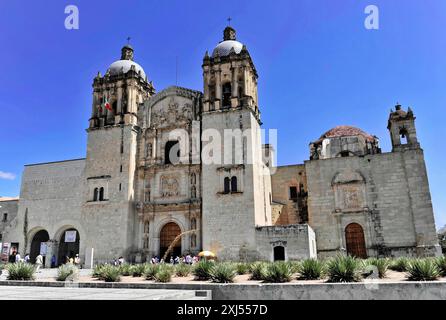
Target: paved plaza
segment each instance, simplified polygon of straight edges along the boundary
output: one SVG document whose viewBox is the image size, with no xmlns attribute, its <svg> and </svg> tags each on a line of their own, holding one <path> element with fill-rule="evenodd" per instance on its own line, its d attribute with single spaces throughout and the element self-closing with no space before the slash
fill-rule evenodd
<svg viewBox="0 0 446 320">
<path fill-rule="evenodd" d="M 207 297 L 196 297 L 194 290 L 176 290 L 154 289 L 108 289 L 86 288 L 67 288 L 27 286 L 0 286 L 0 300 L 203 300 Z"/>
</svg>

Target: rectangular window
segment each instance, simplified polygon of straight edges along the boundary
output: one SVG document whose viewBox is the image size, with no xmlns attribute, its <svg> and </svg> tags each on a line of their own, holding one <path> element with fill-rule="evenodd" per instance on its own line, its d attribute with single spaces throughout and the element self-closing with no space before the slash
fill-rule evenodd
<svg viewBox="0 0 446 320">
<path fill-rule="evenodd" d="M 295 200 L 293 199 L 297 199 L 298 194 L 297 191 L 297 187 L 293 186 L 291 187 L 290 188 L 290 199 Z"/>
<path fill-rule="evenodd" d="M 6 222 L 7 222 L 8 216 L 7 212 L 6 214 L 5 212 L 3 215 L 3 220 L 1 221 Z"/>
</svg>

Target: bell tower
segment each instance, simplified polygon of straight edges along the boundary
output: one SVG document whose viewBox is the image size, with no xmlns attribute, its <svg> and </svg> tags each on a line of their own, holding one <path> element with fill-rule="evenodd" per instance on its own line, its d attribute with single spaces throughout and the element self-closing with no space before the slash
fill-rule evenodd
<svg viewBox="0 0 446 320">
<path fill-rule="evenodd" d="M 93 82 L 93 101 L 88 130 L 87 153 L 84 172 L 83 216 L 91 234 L 98 233 L 94 226 L 101 225 L 101 231 L 96 242 L 88 245 L 94 248 L 95 258 L 99 260 L 106 257 L 117 256 L 128 257 L 132 246 L 132 238 L 135 218 L 134 205 L 134 186 L 136 165 L 137 139 L 139 132 L 138 119 L 137 115 L 140 104 L 154 93 L 154 87 L 148 80 L 143 68 L 134 61 L 134 49 L 128 44 L 121 49 L 121 59 L 112 63 L 103 77 L 99 72 Z"/>
<path fill-rule="evenodd" d="M 222 110 L 230 108 L 248 108 L 252 111 L 256 118 L 260 121 L 258 103 L 257 83 L 258 75 L 256 69 L 246 46 L 236 40 L 236 30 L 228 25 L 223 32 L 223 39 L 214 50 L 211 56 L 206 52 L 203 62 L 204 92 L 204 100 L 203 107 L 205 112 L 209 112 Z"/>
<path fill-rule="evenodd" d="M 271 205 L 269 195 L 271 191 L 271 182 L 268 169 L 263 162 L 257 88 L 257 71 L 246 46 L 236 40 L 236 30 L 228 25 L 223 32 L 223 40 L 214 49 L 211 56 L 206 52 L 202 63 L 204 88 L 202 119 L 202 174 L 204 178 L 202 184 L 202 237 L 203 249 L 215 252 L 220 259 L 243 260 L 256 260 L 258 256 L 255 231 L 256 226 L 271 225 Z M 211 142 L 207 144 L 205 138 L 212 134 Z M 206 158 L 210 153 L 214 157 L 212 161 Z M 211 152 L 207 152 L 210 145 L 215 147 Z"/>
<path fill-rule="evenodd" d="M 389 117 L 388 124 L 388 129 L 390 133 L 392 145 L 392 151 L 401 151 L 409 149 L 419 149 L 420 145 L 417 139 L 417 135 L 415 125 L 415 117 L 410 107 L 408 108 L 407 112 L 402 109 L 400 104 L 395 105 L 395 111 L 391 110 Z"/>
</svg>

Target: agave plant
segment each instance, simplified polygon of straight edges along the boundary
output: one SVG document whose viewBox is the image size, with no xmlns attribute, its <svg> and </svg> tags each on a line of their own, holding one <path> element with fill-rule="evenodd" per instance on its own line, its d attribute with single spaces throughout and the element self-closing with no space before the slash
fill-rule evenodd
<svg viewBox="0 0 446 320">
<path fill-rule="evenodd" d="M 166 283 L 171 281 L 172 276 L 173 272 L 173 268 L 172 268 L 168 266 L 160 266 L 154 277 L 154 280 L 157 282 Z"/>
<path fill-rule="evenodd" d="M 149 264 L 137 264 L 139 265 L 135 265 L 131 266 L 130 271 L 131 275 L 134 277 L 140 277 L 144 274 L 146 269 L 147 269 L 148 265 Z"/>
<path fill-rule="evenodd" d="M 106 265 L 102 267 L 102 269 L 101 278 L 106 282 L 119 282 L 121 279 L 121 272 L 120 268 L 115 266 L 110 265 Z"/>
<path fill-rule="evenodd" d="M 246 263 L 240 262 L 242 263 L 237 263 L 236 266 L 237 274 L 242 275 L 246 274 L 250 272 L 250 265 Z"/>
<path fill-rule="evenodd" d="M 213 269 L 215 265 L 214 266 L 214 262 L 210 261 L 206 261 L 204 260 L 199 262 L 194 266 L 193 273 L 195 277 L 195 280 L 208 280 L 211 278 Z"/>
<path fill-rule="evenodd" d="M 121 264 L 118 268 L 120 275 L 125 276 L 130 276 L 132 271 L 132 265 L 125 263 L 126 264 Z"/>
<path fill-rule="evenodd" d="M 444 256 L 440 257 L 438 257 L 435 262 L 437 266 L 437 267 L 440 271 L 442 277 L 446 277 L 446 257 Z"/>
<path fill-rule="evenodd" d="M 18 262 L 18 263 L 7 264 L 5 268 L 8 272 L 8 280 L 33 280 L 35 276 L 36 269 L 34 265 L 22 262 Z"/>
<path fill-rule="evenodd" d="M 360 273 L 361 269 L 361 265 L 360 260 L 351 256 L 347 256 L 339 255 L 328 261 L 327 266 L 328 282 L 357 282 L 361 280 L 361 276 Z"/>
<path fill-rule="evenodd" d="M 212 270 L 211 275 L 212 282 L 221 283 L 230 283 L 234 282 L 234 279 L 237 274 L 236 266 L 232 263 L 228 262 L 223 262 L 225 263 L 220 263 L 215 265 Z"/>
<path fill-rule="evenodd" d="M 280 283 L 287 282 L 291 281 L 293 272 L 289 264 L 285 262 L 281 261 L 277 262 L 275 262 L 267 265 L 264 274 L 263 280 L 267 282 Z"/>
<path fill-rule="evenodd" d="M 58 281 L 77 280 L 79 276 L 79 270 L 75 265 L 71 264 L 65 264 L 61 266 L 60 266 L 57 271 L 57 275 L 56 280 Z"/>
<path fill-rule="evenodd" d="M 251 270 L 251 275 L 250 279 L 253 280 L 263 280 L 265 276 L 265 274 L 267 263 L 263 262 L 256 262 L 252 264 L 250 268 Z"/>
<path fill-rule="evenodd" d="M 385 278 L 386 276 L 387 271 L 390 265 L 390 260 L 386 258 L 369 258 L 371 259 L 364 260 L 364 263 L 365 267 L 373 267 L 373 269 L 376 269 L 371 271 L 375 272 L 375 270 L 379 278 Z"/>
<path fill-rule="evenodd" d="M 159 265 L 152 264 L 147 266 L 143 274 L 146 280 L 155 280 L 155 276 L 158 271 L 159 271 L 160 265 Z"/>
<path fill-rule="evenodd" d="M 408 280 L 415 281 L 429 281 L 436 280 L 441 276 L 441 272 L 437 265 L 433 259 L 425 258 L 427 259 L 415 259 L 410 262 L 407 270 L 408 276 Z"/>
<path fill-rule="evenodd" d="M 325 262 L 315 259 L 306 259 L 299 265 L 298 272 L 299 274 L 298 279 L 305 280 L 315 280 L 319 279 L 323 277 L 325 264 L 323 263 Z"/>
<path fill-rule="evenodd" d="M 410 261 L 410 259 L 406 257 L 400 257 L 396 259 L 391 261 L 389 267 L 391 270 L 399 272 L 406 272 L 408 268 Z"/>
<path fill-rule="evenodd" d="M 192 268 L 189 264 L 181 263 L 177 265 L 176 264 L 175 271 L 176 276 L 181 277 L 188 277 L 192 270 Z"/>
</svg>

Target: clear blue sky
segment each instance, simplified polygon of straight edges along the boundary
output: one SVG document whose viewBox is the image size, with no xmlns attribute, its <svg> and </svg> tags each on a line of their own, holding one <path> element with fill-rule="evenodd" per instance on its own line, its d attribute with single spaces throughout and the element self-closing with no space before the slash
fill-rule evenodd
<svg viewBox="0 0 446 320">
<path fill-rule="evenodd" d="M 247 45 L 259 72 L 259 97 L 264 127 L 279 129 L 278 164 L 300 163 L 309 157 L 308 144 L 330 128 L 343 124 L 355 125 L 380 138 L 383 151 L 390 151 L 390 139 L 386 128 L 389 109 L 398 101 L 405 107 L 411 106 L 417 117 L 418 136 L 425 153 L 436 218 L 437 228 L 446 224 L 445 170 L 443 162 L 446 158 L 444 114 L 446 110 L 446 0 L 323 0 L 257 1 L 227 0 L 223 1 L 115 0 L 100 1 L 82 0 L 0 1 L 0 60 L 2 64 L 0 74 L 1 147 L 0 152 L 0 196 L 15 196 L 19 194 L 21 174 L 25 164 L 84 157 L 86 150 L 86 132 L 91 104 L 92 80 L 98 71 L 105 72 L 109 64 L 120 57 L 120 49 L 130 34 L 135 51 L 135 56 L 159 91 L 175 82 L 175 57 L 179 56 L 179 85 L 202 90 L 201 65 L 204 52 L 213 48 L 220 41 L 227 16 L 233 17 L 232 25 L 238 30 L 238 39 Z M 364 8 L 371 3 L 380 8 L 380 30 L 364 29 Z M 67 4 L 76 4 L 80 12 L 80 30 L 66 30 L 64 9 Z"/>
</svg>

